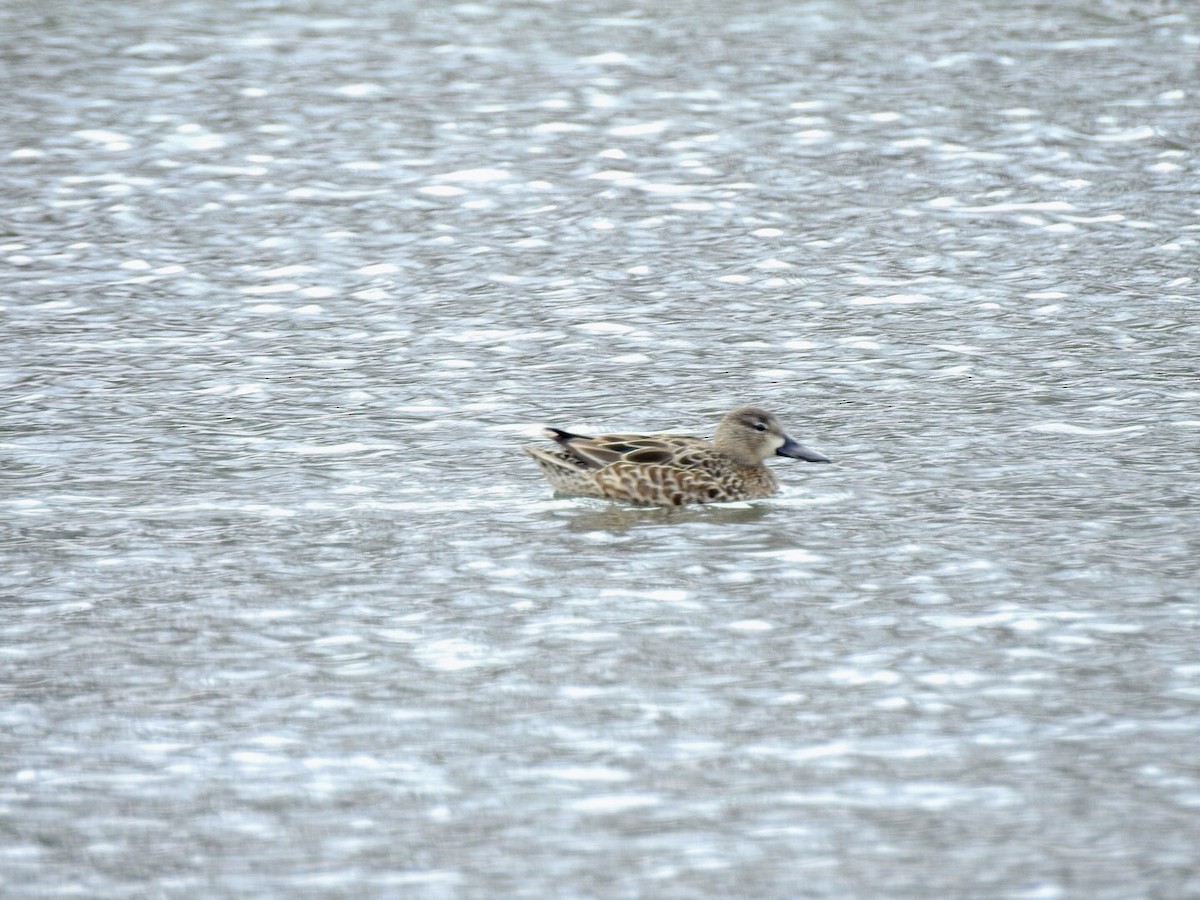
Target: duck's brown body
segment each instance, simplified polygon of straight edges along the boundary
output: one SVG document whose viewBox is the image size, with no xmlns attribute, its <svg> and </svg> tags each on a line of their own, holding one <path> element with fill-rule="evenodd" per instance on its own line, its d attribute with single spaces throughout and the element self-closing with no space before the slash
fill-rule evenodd
<svg viewBox="0 0 1200 900">
<path fill-rule="evenodd" d="M 775 417 L 756 407 L 744 407 L 725 415 L 712 442 L 694 437 L 669 434 L 616 434 L 587 437 L 552 428 L 545 433 L 558 444 L 552 449 L 529 446 L 523 448 L 537 461 L 550 484 L 559 492 L 641 504 L 673 506 L 695 503 L 747 500 L 769 496 L 779 490 L 779 482 L 763 462 L 772 455 L 783 455 L 815 462 L 829 462 L 825 457 L 798 444 L 785 433 Z"/>
</svg>

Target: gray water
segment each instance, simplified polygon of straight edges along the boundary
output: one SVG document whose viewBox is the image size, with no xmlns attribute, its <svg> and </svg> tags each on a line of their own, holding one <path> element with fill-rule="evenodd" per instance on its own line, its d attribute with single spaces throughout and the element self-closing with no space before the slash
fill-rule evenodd
<svg viewBox="0 0 1200 900">
<path fill-rule="evenodd" d="M 0 213 L 0 893 L 7 897 L 819 898 L 1179 898 L 1200 896 L 1200 486 L 1200 282 L 1200 21 L 1191 2 L 790 2 L 631 4 L 616 2 L 62 2 L 4 4 Z M 710 431 L 722 412 L 748 401 L 764 405 L 835 466 L 775 461 L 785 491 L 761 502 L 658 511 L 554 496 L 520 447 L 542 427 Z"/>
</svg>

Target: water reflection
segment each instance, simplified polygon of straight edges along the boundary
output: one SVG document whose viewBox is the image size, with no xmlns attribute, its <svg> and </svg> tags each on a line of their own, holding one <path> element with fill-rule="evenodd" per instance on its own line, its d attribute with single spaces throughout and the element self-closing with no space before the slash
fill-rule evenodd
<svg viewBox="0 0 1200 900">
<path fill-rule="evenodd" d="M 568 509 L 555 511 L 555 517 L 567 530 L 575 532 L 604 532 L 622 534 L 635 530 L 645 531 L 658 530 L 669 533 L 676 528 L 693 524 L 720 526 L 757 523 L 772 515 L 785 515 L 768 503 L 708 504 L 689 507 L 632 507 L 606 501 L 571 498 Z"/>
</svg>

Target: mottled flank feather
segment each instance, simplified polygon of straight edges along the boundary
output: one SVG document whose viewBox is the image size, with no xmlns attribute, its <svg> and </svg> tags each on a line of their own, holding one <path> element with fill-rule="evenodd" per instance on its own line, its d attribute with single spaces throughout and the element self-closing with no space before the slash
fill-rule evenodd
<svg viewBox="0 0 1200 900">
<path fill-rule="evenodd" d="M 673 506 L 695 503 L 747 500 L 769 496 L 779 489 L 778 481 L 763 461 L 774 454 L 816 462 L 830 461 L 790 438 L 773 415 L 755 407 L 743 407 L 724 416 L 712 442 L 694 437 L 670 434 L 614 434 L 588 437 L 549 427 L 545 433 L 557 445 L 550 449 L 533 446 L 523 447 L 538 463 L 551 486 L 560 493 L 616 500 L 635 504 Z"/>
</svg>

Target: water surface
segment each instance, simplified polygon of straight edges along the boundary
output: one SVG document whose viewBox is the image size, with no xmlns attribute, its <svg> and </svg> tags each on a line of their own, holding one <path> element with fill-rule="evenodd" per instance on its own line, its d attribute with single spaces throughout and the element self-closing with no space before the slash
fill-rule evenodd
<svg viewBox="0 0 1200 900">
<path fill-rule="evenodd" d="M 49 4 L 6 12 L 0 260 L 0 592 L 0 886 L 9 897 L 1186 897 L 1198 895 L 1200 681 L 1196 462 L 1200 439 L 1195 13 L 1187 3 L 756 3 L 637 9 L 610 1 L 589 4 L 179 3 Z M 657 511 L 553 496 L 519 446 L 541 427 L 710 431 L 725 410 L 753 400 L 837 465 L 776 461 L 784 493 L 757 503 Z"/>
</svg>

